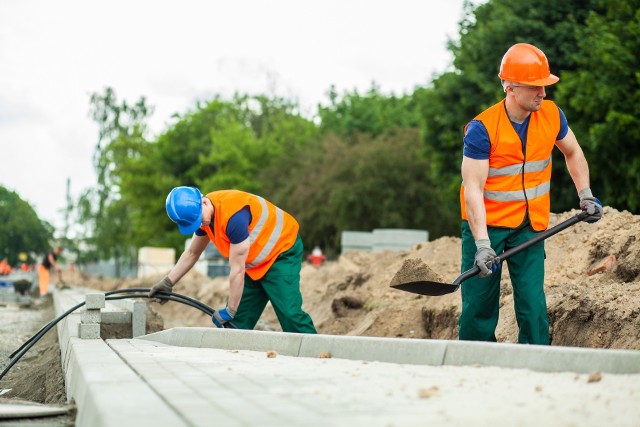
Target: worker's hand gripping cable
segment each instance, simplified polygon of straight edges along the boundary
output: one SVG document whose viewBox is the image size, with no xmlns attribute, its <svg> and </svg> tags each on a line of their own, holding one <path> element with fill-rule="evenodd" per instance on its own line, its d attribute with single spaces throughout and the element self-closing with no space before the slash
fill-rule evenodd
<svg viewBox="0 0 640 427">
<path fill-rule="evenodd" d="M 152 287 L 149 293 L 149 298 L 154 298 L 158 293 L 162 293 L 171 294 L 173 287 L 173 282 L 166 276 Z M 167 299 L 157 299 L 156 301 L 164 305 L 167 301 Z"/>
<path fill-rule="evenodd" d="M 226 307 L 218 311 L 214 311 L 212 315 L 212 320 L 215 325 L 220 328 L 228 327 L 229 323 L 234 317 L 236 313 L 236 310 L 229 308 L 231 307 Z"/>
</svg>

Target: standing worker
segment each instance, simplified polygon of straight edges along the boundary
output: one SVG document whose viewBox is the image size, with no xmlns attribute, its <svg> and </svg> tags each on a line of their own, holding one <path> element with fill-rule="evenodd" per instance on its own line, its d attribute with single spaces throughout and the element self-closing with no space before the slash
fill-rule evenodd
<svg viewBox="0 0 640 427">
<path fill-rule="evenodd" d="M 300 290 L 300 273 L 303 254 L 303 243 L 298 233 L 299 225 L 293 217 L 260 196 L 236 190 L 215 191 L 203 196 L 197 188 L 181 186 L 173 189 L 166 199 L 167 216 L 176 223 L 181 234 L 188 235 L 195 233 L 188 249 L 184 251 L 168 275 L 155 285 L 149 293 L 150 298 L 160 291 L 170 292 L 175 284 L 191 269 L 211 241 L 230 264 L 229 285 L 229 296 L 226 307 L 215 312 L 212 319 L 218 328 L 232 320 L 239 329 L 253 329 L 270 300 L 284 332 L 317 333 L 310 316 L 302 310 L 302 296 Z"/>
<path fill-rule="evenodd" d="M 47 295 L 50 282 L 50 270 L 53 269 L 57 273 L 60 284 L 63 282 L 61 270 L 57 264 L 57 260 L 63 249 L 63 246 L 58 245 L 51 251 L 46 254 L 38 268 L 39 289 L 41 297 Z"/>
<path fill-rule="evenodd" d="M 500 263 L 496 254 L 529 240 L 548 227 L 550 212 L 550 190 L 552 150 L 556 145 L 563 154 L 568 170 L 577 190 L 580 208 L 590 214 L 586 222 L 595 222 L 603 216 L 601 202 L 591 194 L 589 176 L 589 168 L 583 152 L 562 111 L 554 102 L 545 100 L 545 87 L 555 83 L 560 79 L 552 74 L 545 54 L 531 44 L 520 43 L 511 47 L 502 58 L 499 74 L 506 98 L 479 114 L 465 127 L 462 173 L 463 182 L 460 194 L 462 220 L 462 271 L 478 266 L 481 273 L 462 284 L 462 311 L 459 321 L 459 336 L 460 340 L 496 341 L 495 330 L 498 322 L 500 290 Z M 507 263 L 512 282 L 515 311 L 519 329 L 518 342 L 523 343 L 549 345 L 550 341 L 546 300 L 544 292 L 544 242 L 540 242 L 508 259 Z"/>
</svg>

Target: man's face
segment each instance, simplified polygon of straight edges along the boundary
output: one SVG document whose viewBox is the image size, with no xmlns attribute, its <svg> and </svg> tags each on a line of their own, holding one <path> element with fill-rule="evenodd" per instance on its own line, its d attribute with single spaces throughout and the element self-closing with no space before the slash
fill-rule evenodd
<svg viewBox="0 0 640 427">
<path fill-rule="evenodd" d="M 210 225 L 212 221 L 213 211 L 213 207 L 210 200 L 206 197 L 202 197 L 202 226 L 208 226 Z"/>
<path fill-rule="evenodd" d="M 545 86 L 532 86 L 515 84 L 511 84 L 516 103 L 523 109 L 530 112 L 538 111 L 541 108 L 542 100 L 546 97 Z"/>
</svg>

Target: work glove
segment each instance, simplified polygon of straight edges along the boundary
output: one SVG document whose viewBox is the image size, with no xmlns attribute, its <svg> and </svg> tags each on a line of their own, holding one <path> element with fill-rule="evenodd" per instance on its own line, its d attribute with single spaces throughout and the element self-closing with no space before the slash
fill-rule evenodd
<svg viewBox="0 0 640 427">
<path fill-rule="evenodd" d="M 477 249 L 475 256 L 475 263 L 480 269 L 479 277 L 482 278 L 500 270 L 501 265 L 500 260 L 496 255 L 495 251 L 491 248 L 490 239 L 480 239 L 475 241 Z"/>
<path fill-rule="evenodd" d="M 160 292 L 172 292 L 173 282 L 166 276 L 160 281 L 152 287 L 149 293 L 149 298 L 153 298 L 157 294 Z M 168 301 L 165 299 L 156 299 L 162 305 Z"/>
<path fill-rule="evenodd" d="M 227 307 L 226 307 L 218 311 L 214 311 L 212 318 L 214 324 L 219 328 L 223 328 L 225 324 L 233 319 L 237 311 Z"/>
<path fill-rule="evenodd" d="M 590 188 L 586 188 L 579 192 L 580 203 L 579 205 L 581 209 L 591 215 L 584 220 L 588 223 L 594 223 L 601 219 L 603 213 L 602 204 L 599 199 L 593 197 L 592 192 Z"/>
</svg>

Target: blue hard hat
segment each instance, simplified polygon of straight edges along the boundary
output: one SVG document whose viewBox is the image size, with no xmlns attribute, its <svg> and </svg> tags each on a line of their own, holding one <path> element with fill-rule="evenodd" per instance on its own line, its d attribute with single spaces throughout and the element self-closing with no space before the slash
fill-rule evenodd
<svg viewBox="0 0 640 427">
<path fill-rule="evenodd" d="M 172 221 L 176 223 L 181 234 L 186 235 L 192 234 L 201 226 L 202 220 L 202 195 L 197 187 L 180 186 L 171 190 L 166 200 L 166 210 L 169 217 Z"/>
</svg>

